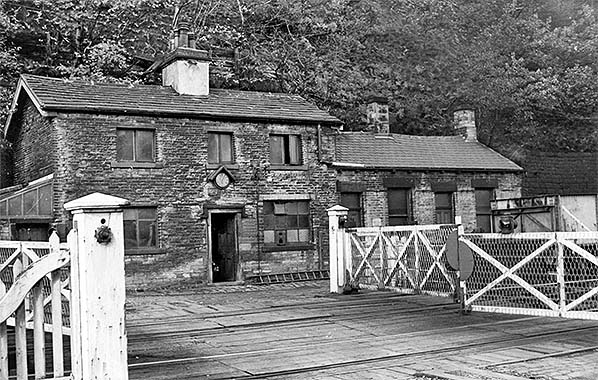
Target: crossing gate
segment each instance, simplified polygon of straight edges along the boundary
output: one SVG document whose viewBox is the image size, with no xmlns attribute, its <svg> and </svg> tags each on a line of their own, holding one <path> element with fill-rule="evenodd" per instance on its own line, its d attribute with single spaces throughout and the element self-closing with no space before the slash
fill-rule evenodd
<svg viewBox="0 0 598 380">
<path fill-rule="evenodd" d="M 347 281 L 353 287 L 382 289 L 387 288 L 406 293 L 419 293 L 443 296 L 454 296 L 458 284 L 456 272 L 447 270 L 446 264 L 446 242 L 450 233 L 458 227 L 454 225 L 414 225 L 371 228 L 362 228 L 346 229 L 342 232 L 344 241 L 345 269 L 348 276 Z"/>
<path fill-rule="evenodd" d="M 488 234 L 464 234 L 458 239 L 472 249 L 474 260 L 474 272 L 466 282 L 465 305 L 469 310 L 544 316 L 555 316 L 598 320 L 598 232 L 549 232 L 545 233 L 525 233 L 508 235 Z"/>
</svg>

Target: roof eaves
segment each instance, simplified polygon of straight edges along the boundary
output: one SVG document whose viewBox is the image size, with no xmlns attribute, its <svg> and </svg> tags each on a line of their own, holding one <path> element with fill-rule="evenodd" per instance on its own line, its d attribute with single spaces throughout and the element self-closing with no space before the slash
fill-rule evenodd
<svg viewBox="0 0 598 380">
<path fill-rule="evenodd" d="M 369 165 L 357 163 L 342 162 L 338 162 L 334 161 L 331 166 L 339 168 L 355 169 L 378 170 L 397 170 L 420 171 L 444 171 L 467 172 L 523 172 L 524 169 L 514 164 L 517 168 L 514 167 L 510 168 L 505 167 L 501 168 L 481 168 L 459 167 L 447 167 L 425 166 L 407 166 L 385 165 Z"/>
<path fill-rule="evenodd" d="M 85 106 L 74 106 L 56 105 L 54 106 L 47 106 L 46 109 L 53 111 L 52 115 L 59 112 L 72 113 L 91 113 L 114 114 L 153 116 L 182 117 L 203 119 L 224 120 L 251 120 L 283 122 L 292 123 L 326 124 L 339 125 L 343 123 L 340 120 L 331 116 L 327 118 L 307 118 L 289 117 L 279 116 L 281 117 L 263 115 L 265 116 L 243 115 L 219 113 L 205 113 L 194 111 L 177 111 L 155 110 L 133 109 L 108 109 L 103 107 Z"/>
</svg>

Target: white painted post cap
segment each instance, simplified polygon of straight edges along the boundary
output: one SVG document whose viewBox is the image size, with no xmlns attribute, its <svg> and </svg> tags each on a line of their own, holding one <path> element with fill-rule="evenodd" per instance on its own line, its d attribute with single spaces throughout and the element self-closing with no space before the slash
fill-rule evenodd
<svg viewBox="0 0 598 380">
<path fill-rule="evenodd" d="M 74 200 L 64 204 L 64 208 L 68 211 L 79 210 L 102 210 L 120 208 L 129 204 L 128 200 L 121 198 L 96 192 Z"/>
<path fill-rule="evenodd" d="M 339 205 L 336 205 L 331 207 L 326 210 L 327 211 L 329 215 L 340 214 L 348 213 L 349 209 L 343 206 Z"/>
</svg>

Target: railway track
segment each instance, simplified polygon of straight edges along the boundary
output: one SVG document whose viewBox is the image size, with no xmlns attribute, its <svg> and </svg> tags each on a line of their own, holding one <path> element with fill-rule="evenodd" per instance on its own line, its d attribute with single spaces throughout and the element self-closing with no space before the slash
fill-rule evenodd
<svg viewBox="0 0 598 380">
<path fill-rule="evenodd" d="M 468 355 L 478 352 L 490 352 L 511 347 L 520 347 L 576 337 L 598 336 L 598 324 L 536 317 L 518 317 L 477 313 L 471 316 L 460 316 L 456 305 L 447 302 L 431 305 L 420 305 L 408 302 L 418 298 L 407 296 L 381 297 L 293 305 L 276 308 L 264 308 L 248 311 L 206 314 L 201 318 L 215 321 L 213 326 L 196 328 L 189 326 L 182 330 L 155 330 L 139 335 L 133 332 L 129 335 L 130 347 L 149 345 L 178 345 L 183 348 L 172 354 L 167 353 L 162 357 L 141 355 L 129 364 L 130 379 L 167 379 L 157 373 L 176 373 L 176 379 L 196 379 L 204 377 L 212 379 L 317 378 L 317 374 L 326 373 L 353 372 L 365 367 L 374 368 L 400 367 L 420 362 L 432 362 L 460 355 Z M 553 356 L 578 354 L 595 350 L 596 346 L 588 346 L 573 350 L 569 349 L 526 357 L 520 360 L 539 360 Z M 134 325 L 133 331 L 159 327 L 157 320 Z M 175 323 L 182 327 L 193 323 L 194 318 L 179 318 Z M 352 348 L 361 352 L 338 356 L 338 351 Z M 291 315 L 293 311 L 314 313 L 305 317 Z M 538 325 L 549 320 L 550 326 L 542 330 Z M 256 316 L 266 319 L 258 322 L 246 321 Z M 287 318 L 277 318 L 276 313 L 290 313 Z M 205 373 L 203 367 L 217 367 L 213 372 Z M 218 319 L 226 319 L 228 323 L 218 324 Z M 444 319 L 446 323 L 437 323 Z"/>
</svg>

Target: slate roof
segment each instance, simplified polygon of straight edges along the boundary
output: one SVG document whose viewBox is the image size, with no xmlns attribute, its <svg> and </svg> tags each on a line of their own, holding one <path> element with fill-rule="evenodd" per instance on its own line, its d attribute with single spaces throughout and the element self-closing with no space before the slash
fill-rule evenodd
<svg viewBox="0 0 598 380">
<path fill-rule="evenodd" d="M 342 132 L 337 137 L 336 143 L 337 155 L 335 165 L 344 167 L 416 170 L 461 170 L 484 171 L 522 171 L 522 168 L 510 160 L 488 147 L 478 142 L 467 142 L 460 136 L 416 136 L 396 134 L 384 135 L 376 135 L 371 133 L 355 132 Z"/>
<path fill-rule="evenodd" d="M 180 95 L 170 87 L 155 85 L 100 84 L 81 81 L 73 81 L 25 74 L 21 76 L 22 84 L 35 99 L 44 112 L 89 112 L 123 114 L 136 114 L 201 118 L 318 123 L 340 124 L 339 120 L 299 96 L 287 94 L 219 89 L 210 89 L 209 96 Z"/>
</svg>

